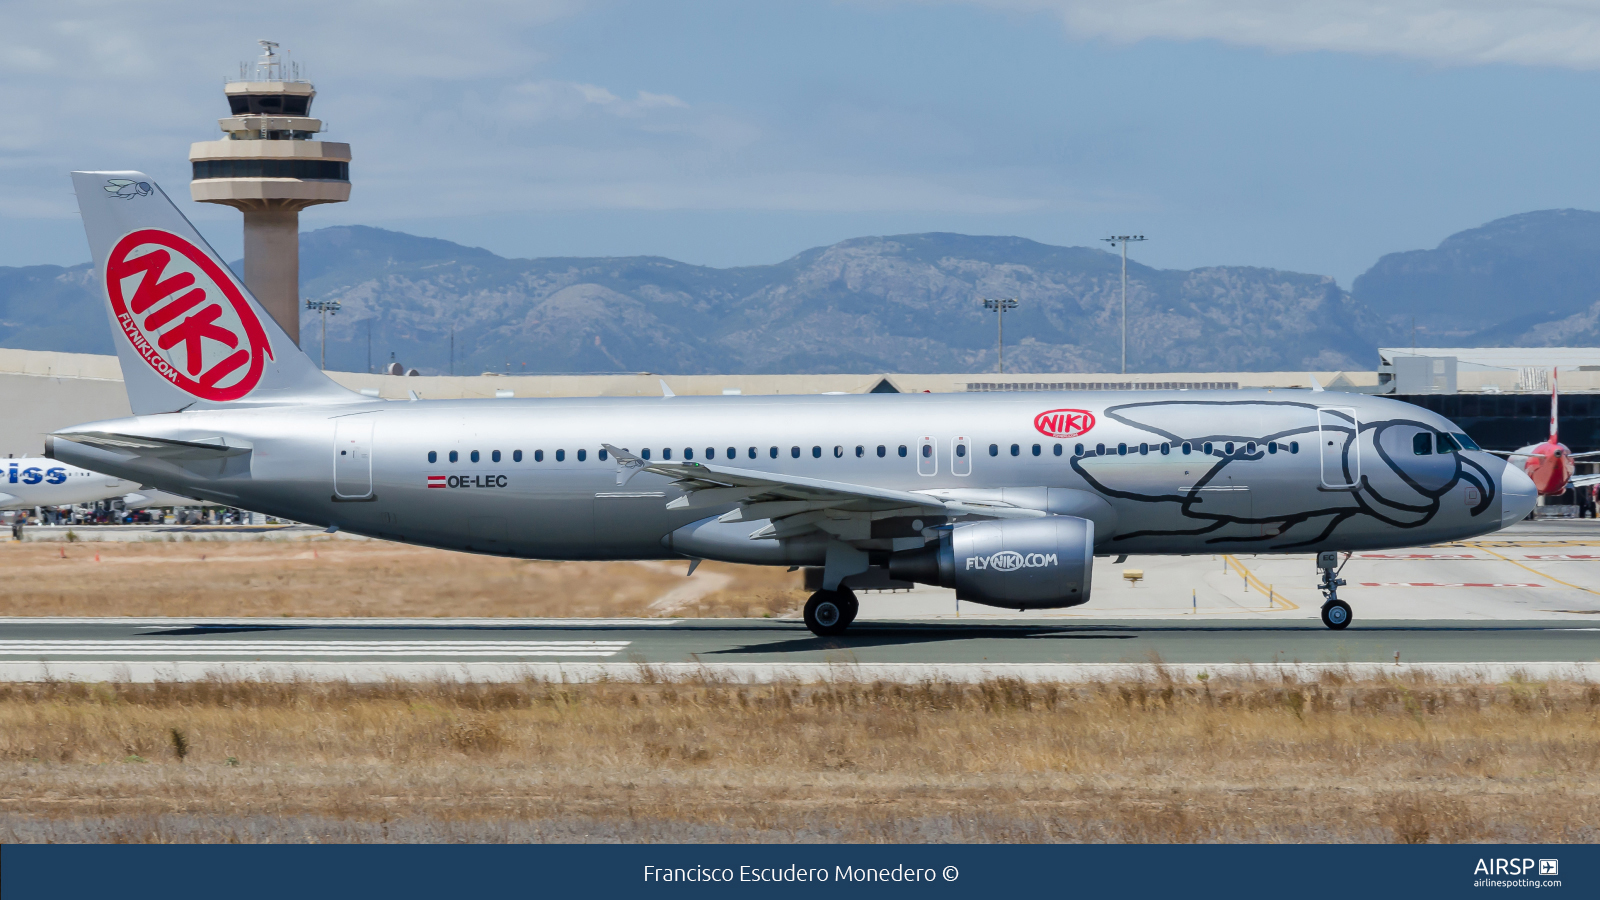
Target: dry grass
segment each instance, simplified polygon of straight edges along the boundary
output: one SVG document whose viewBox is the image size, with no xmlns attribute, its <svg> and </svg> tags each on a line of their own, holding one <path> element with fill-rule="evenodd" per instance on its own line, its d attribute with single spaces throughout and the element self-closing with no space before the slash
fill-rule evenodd
<svg viewBox="0 0 1600 900">
<path fill-rule="evenodd" d="M 1600 829 L 1600 687 L 1574 684 L 1436 684 L 1417 681 L 1175 685 L 1155 677 L 1140 684 L 1064 686 L 1012 682 L 737 686 L 718 683 L 454 685 L 177 684 L 173 685 L 0 685 L 0 840 L 126 840 L 1131 841 L 1594 842 Z"/>
<path fill-rule="evenodd" d="M 0 615 L 241 616 L 752 616 L 789 614 L 804 601 L 799 574 L 776 569 L 707 563 L 685 580 L 686 562 L 556 563 L 504 559 L 376 541 L 324 539 L 313 541 L 248 541 L 41 543 L 0 543 Z"/>
</svg>

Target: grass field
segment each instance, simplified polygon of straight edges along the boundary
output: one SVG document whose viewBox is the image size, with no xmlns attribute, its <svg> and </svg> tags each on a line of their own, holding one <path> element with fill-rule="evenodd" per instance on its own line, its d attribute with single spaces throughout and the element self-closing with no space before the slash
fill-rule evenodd
<svg viewBox="0 0 1600 900">
<path fill-rule="evenodd" d="M 691 578 L 684 577 L 688 562 L 532 562 L 429 549 L 378 541 L 323 539 L 308 541 L 249 541 L 0 543 L 0 616 L 121 616 L 741 616 L 784 615 L 804 603 L 799 574 L 768 568 L 704 563 Z"/>
<path fill-rule="evenodd" d="M 0 685 L 0 841 L 986 841 L 1593 842 L 1600 839 L 1600 687 L 1577 684 L 1437 684 L 1425 680 L 1357 683 L 1331 676 L 1317 683 L 1171 683 L 1156 670 L 1143 683 L 1060 686 L 999 681 L 976 685 L 646 683 L 593 685 L 317 684 Z"/>
</svg>

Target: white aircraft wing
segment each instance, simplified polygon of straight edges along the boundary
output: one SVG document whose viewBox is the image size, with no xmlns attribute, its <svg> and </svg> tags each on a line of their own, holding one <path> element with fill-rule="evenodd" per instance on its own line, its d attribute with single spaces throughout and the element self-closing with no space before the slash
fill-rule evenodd
<svg viewBox="0 0 1600 900">
<path fill-rule="evenodd" d="M 706 508 L 738 503 L 740 508 L 721 517 L 724 522 L 770 519 L 773 525 L 752 534 L 752 538 L 792 535 L 812 530 L 846 530 L 840 523 L 854 518 L 862 523 L 897 516 L 932 515 L 955 517 L 973 514 L 996 518 L 1033 518 L 1047 515 L 1043 511 L 996 503 L 941 499 L 920 493 L 687 461 L 649 461 L 605 443 L 605 450 L 618 460 L 618 485 L 624 484 L 643 470 L 668 477 L 686 494 L 668 503 L 668 509 Z"/>
<path fill-rule="evenodd" d="M 1580 488 L 1600 484 L 1600 474 L 1587 474 L 1583 475 L 1576 475 L 1571 478 L 1569 482 L 1569 487 Z"/>
</svg>

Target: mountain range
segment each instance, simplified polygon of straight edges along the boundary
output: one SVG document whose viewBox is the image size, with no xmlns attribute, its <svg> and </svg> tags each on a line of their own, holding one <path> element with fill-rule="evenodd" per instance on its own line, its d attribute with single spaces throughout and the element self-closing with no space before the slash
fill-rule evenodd
<svg viewBox="0 0 1600 900">
<path fill-rule="evenodd" d="M 1020 238 L 938 233 L 859 238 L 809 250 L 776 265 L 715 269 L 654 257 L 507 259 L 478 248 L 364 226 L 339 226 L 301 235 L 302 297 L 339 300 L 343 310 L 328 319 L 328 368 L 361 371 L 395 361 L 429 374 L 649 371 L 676 374 L 814 372 L 990 372 L 996 368 L 996 319 L 979 298 L 1016 297 L 1021 303 L 1005 316 L 1005 368 L 1021 372 L 1118 372 L 1120 365 L 1121 259 L 1100 249 L 1051 246 Z M 1600 213 L 1559 209 L 1510 217 L 1449 237 L 1438 248 L 1385 255 L 1346 292 L 1329 276 L 1227 265 L 1178 271 L 1128 264 L 1128 371 L 1173 372 L 1369 369 L 1376 365 L 1376 347 L 1407 343 L 1414 318 L 1421 345 L 1532 346 L 1600 342 Z M 111 335 L 89 266 L 0 268 L 0 347 L 112 353 Z M 307 312 L 302 319 L 302 345 L 315 356 L 321 338 L 318 318 Z"/>
</svg>

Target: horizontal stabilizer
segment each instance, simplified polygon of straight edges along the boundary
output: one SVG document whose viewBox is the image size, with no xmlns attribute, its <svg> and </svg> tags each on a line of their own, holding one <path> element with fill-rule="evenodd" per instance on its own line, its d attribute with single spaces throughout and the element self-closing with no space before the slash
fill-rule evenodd
<svg viewBox="0 0 1600 900">
<path fill-rule="evenodd" d="M 220 438 L 210 441 L 182 441 L 103 432 L 62 432 L 51 436 L 115 453 L 173 461 L 184 460 L 210 460 L 245 455 L 252 452 L 251 447 L 229 446 Z"/>
</svg>

